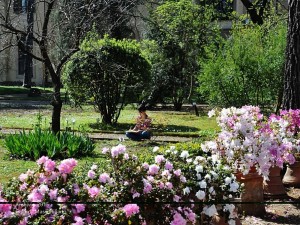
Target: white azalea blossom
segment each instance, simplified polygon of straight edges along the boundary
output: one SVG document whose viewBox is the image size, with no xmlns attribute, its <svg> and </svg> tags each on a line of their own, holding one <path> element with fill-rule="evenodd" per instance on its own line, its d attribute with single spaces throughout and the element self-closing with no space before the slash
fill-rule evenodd
<svg viewBox="0 0 300 225">
<path fill-rule="evenodd" d="M 207 186 L 207 182 L 206 184 L 205 180 L 203 180 L 200 182 L 199 183 L 200 188 L 206 188 Z"/>
<path fill-rule="evenodd" d="M 184 195 L 188 195 L 190 193 L 190 189 L 191 188 L 187 187 L 183 189 L 183 193 Z"/>
<path fill-rule="evenodd" d="M 203 212 L 210 217 L 214 216 L 217 212 L 217 210 L 215 206 L 216 205 L 210 205 L 212 206 L 207 207 L 209 206 L 205 206 L 203 209 Z"/>
<path fill-rule="evenodd" d="M 216 113 L 214 109 L 212 111 L 211 109 L 208 113 L 208 117 L 210 118 L 216 115 Z"/>
<path fill-rule="evenodd" d="M 234 182 L 230 184 L 230 190 L 228 191 L 237 192 L 238 188 L 239 188 L 239 184 L 236 182 Z"/>
<path fill-rule="evenodd" d="M 200 190 L 196 193 L 196 196 L 199 200 L 203 200 L 204 199 L 206 194 L 205 193 L 204 191 Z"/>
<path fill-rule="evenodd" d="M 153 152 L 157 152 L 159 149 L 158 145 L 157 147 L 156 145 L 153 149 Z"/>
<path fill-rule="evenodd" d="M 189 155 L 188 151 L 182 151 L 180 155 L 181 158 L 188 158 L 189 156 Z"/>
<path fill-rule="evenodd" d="M 228 177 L 226 177 L 225 180 L 225 184 L 227 184 L 227 185 L 231 183 L 232 179 Z"/>
<path fill-rule="evenodd" d="M 197 165 L 195 169 L 197 173 L 202 173 L 203 171 L 203 166 L 201 165 Z"/>
</svg>

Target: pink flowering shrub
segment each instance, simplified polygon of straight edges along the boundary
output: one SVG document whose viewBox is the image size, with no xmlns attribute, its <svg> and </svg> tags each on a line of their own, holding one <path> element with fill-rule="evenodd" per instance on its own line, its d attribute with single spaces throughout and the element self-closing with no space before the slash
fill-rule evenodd
<svg viewBox="0 0 300 225">
<path fill-rule="evenodd" d="M 239 195 L 240 187 L 232 174 L 232 170 L 227 166 L 221 164 L 217 157 L 208 155 L 196 156 L 185 150 L 177 150 L 173 147 L 156 155 L 148 162 L 142 162 L 134 155 L 128 154 L 125 146 L 120 144 L 111 148 L 104 148 L 103 152 L 110 161 L 106 169 L 95 164 L 87 168 L 83 167 L 77 168 L 77 161 L 73 159 L 67 159 L 58 163 L 46 157 L 42 157 L 37 161 L 38 169 L 34 171 L 29 170 L 25 173 L 20 175 L 18 179 L 14 179 L 0 191 L 0 224 L 6 225 L 61 224 L 81 225 L 86 224 L 103 224 L 110 225 L 145 224 L 176 225 L 195 224 L 201 212 L 210 217 L 217 213 L 224 215 L 232 225 L 236 216 L 234 205 L 229 203 L 233 198 Z"/>
<path fill-rule="evenodd" d="M 182 189 L 186 180 L 183 175 L 177 176 L 171 162 L 161 156 L 157 162 L 150 165 L 146 163 L 141 163 L 136 156 L 128 154 L 125 146 L 119 145 L 109 149 L 104 149 L 104 153 L 111 159 L 110 170 L 104 171 L 95 164 L 86 170 L 81 168 L 76 171 L 77 161 L 73 159 L 67 159 L 57 163 L 46 157 L 41 157 L 37 162 L 39 168 L 34 171 L 29 170 L 25 173 L 20 175 L 18 179 L 13 179 L 0 193 L 0 201 L 9 203 L 0 205 L 0 224 L 6 225 L 11 224 L 22 225 L 29 224 L 70 224 L 74 225 L 89 224 L 146 224 L 150 221 L 156 224 L 171 224 L 176 214 L 180 213 L 184 221 L 194 223 L 197 218 L 191 206 L 182 206 L 170 204 L 162 204 L 158 202 L 171 202 L 182 194 Z"/>
<path fill-rule="evenodd" d="M 268 180 L 269 170 L 272 166 L 276 165 L 282 168 L 284 163 L 294 164 L 295 159 L 293 153 L 299 149 L 299 142 L 294 135 L 299 126 L 299 110 L 282 111 L 280 116 L 272 115 L 267 119 L 265 119 L 259 108 L 252 106 L 244 106 L 241 108 L 234 107 L 223 109 L 219 112 L 212 111 L 208 114 L 213 117 L 217 112 L 217 121 L 221 129 L 221 131 L 215 140 L 206 142 L 202 146 L 203 151 L 219 155 L 225 161 L 231 164 L 235 169 L 240 171 L 245 174 L 249 173 L 251 167 L 255 166 L 259 174 L 263 175 Z"/>
</svg>

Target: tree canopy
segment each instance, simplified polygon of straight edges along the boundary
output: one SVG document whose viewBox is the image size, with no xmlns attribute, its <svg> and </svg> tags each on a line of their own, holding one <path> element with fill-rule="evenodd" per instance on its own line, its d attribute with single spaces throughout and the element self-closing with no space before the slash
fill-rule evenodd
<svg viewBox="0 0 300 225">
<path fill-rule="evenodd" d="M 96 39 L 95 36 L 90 36 L 80 45 L 80 51 L 75 54 L 66 65 L 64 72 L 65 83 L 69 92 L 76 104 L 81 104 L 87 100 L 91 100 L 99 111 L 102 117 L 102 122 L 106 124 L 113 124 L 117 122 L 120 112 L 123 108 L 124 104 L 131 102 L 133 96 L 141 94 L 144 90 L 144 85 L 149 77 L 150 63 L 144 58 L 137 42 L 132 40 L 120 40 L 112 39 L 106 36 L 102 39 Z"/>
</svg>

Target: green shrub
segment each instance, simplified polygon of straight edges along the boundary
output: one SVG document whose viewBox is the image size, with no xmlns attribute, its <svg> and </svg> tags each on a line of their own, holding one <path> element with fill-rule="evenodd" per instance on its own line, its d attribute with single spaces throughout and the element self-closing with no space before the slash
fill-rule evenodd
<svg viewBox="0 0 300 225">
<path fill-rule="evenodd" d="M 57 158 L 61 159 L 65 158 L 86 156 L 91 154 L 95 148 L 95 146 L 91 139 L 84 135 L 65 131 L 61 132 L 57 135 L 53 134 L 50 130 L 43 130 L 37 126 L 33 131 L 25 132 L 24 130 L 17 134 L 11 134 L 5 138 L 5 144 L 11 156 L 15 158 L 23 158 L 35 160 L 43 156 L 47 156 L 53 159 Z"/>
<path fill-rule="evenodd" d="M 190 155 L 195 156 L 201 156 L 205 155 L 205 154 L 201 148 L 201 143 L 199 142 L 185 142 L 183 143 L 177 143 L 174 145 L 175 149 L 181 152 L 184 151 L 188 151 Z M 168 149 L 171 147 L 169 146 L 166 148 Z"/>
<path fill-rule="evenodd" d="M 264 110 L 277 104 L 280 90 L 283 85 L 282 80 L 284 68 L 284 54 L 286 42 L 286 22 L 280 17 L 273 16 L 267 19 L 262 26 L 255 24 L 247 24 L 239 23 L 235 24 L 229 38 L 225 39 L 217 46 L 212 45 L 207 51 L 208 58 L 202 61 L 202 69 L 199 78 L 200 85 L 198 90 L 202 96 L 206 96 L 207 102 L 215 106 L 226 107 L 234 106 L 239 107 L 246 105 L 258 105 Z"/>
</svg>

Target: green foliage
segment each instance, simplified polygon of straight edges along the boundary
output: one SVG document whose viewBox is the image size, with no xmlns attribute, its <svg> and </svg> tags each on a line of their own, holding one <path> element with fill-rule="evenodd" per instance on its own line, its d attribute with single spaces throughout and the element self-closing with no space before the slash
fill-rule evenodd
<svg viewBox="0 0 300 225">
<path fill-rule="evenodd" d="M 95 106 L 101 114 L 103 123 L 110 124 L 116 123 L 121 111 L 125 105 L 131 101 L 133 96 L 137 96 L 143 92 L 145 88 L 144 85 L 147 81 L 150 65 L 148 61 L 143 57 L 137 42 L 132 40 L 120 40 L 112 39 L 107 36 L 99 40 L 94 33 L 90 33 L 80 47 L 80 51 L 72 57 L 65 67 L 64 72 L 64 82 L 73 100 L 79 105 L 88 100 L 92 100 Z"/>
<path fill-rule="evenodd" d="M 78 157 L 90 155 L 94 152 L 95 146 L 91 139 L 83 135 L 65 131 L 57 134 L 57 136 L 48 130 L 43 130 L 39 127 L 36 127 L 33 132 L 27 132 L 24 130 L 18 134 L 14 134 L 8 135 L 5 139 L 5 144 L 11 156 L 15 158 L 18 158 L 35 160 L 42 156 L 47 156 L 54 159 L 59 157 L 59 159 L 73 157 Z"/>
<path fill-rule="evenodd" d="M 198 58 L 204 53 L 204 46 L 214 40 L 216 28 L 212 22 L 213 8 L 209 6 L 198 5 L 189 0 L 181 0 L 177 1 L 165 1 L 150 13 L 150 19 L 148 35 L 149 38 L 155 42 L 147 42 L 146 45 L 149 49 L 149 58 L 152 63 L 152 90 L 150 99 L 157 100 L 167 97 L 171 98 L 176 110 L 180 110 L 183 102 L 188 100 L 193 95 L 196 81 L 195 77 L 199 70 Z"/>
<path fill-rule="evenodd" d="M 205 154 L 201 148 L 201 144 L 198 142 L 186 142 L 184 143 L 177 143 L 174 145 L 176 150 L 179 150 L 180 152 L 185 151 L 187 151 L 191 154 L 189 155 L 196 156 L 201 156 L 205 155 Z"/>
<path fill-rule="evenodd" d="M 218 46 L 211 46 L 207 50 L 208 54 L 208 58 L 202 61 L 202 70 L 199 77 L 200 85 L 199 90 L 201 94 L 206 96 L 209 103 L 215 105 L 228 107 L 233 106 L 239 107 L 243 105 L 260 105 L 262 109 L 267 106 L 273 106 L 277 101 L 276 97 L 281 89 L 284 64 L 284 53 L 286 41 L 286 22 L 280 18 L 274 16 L 265 21 L 263 25 L 247 24 L 238 23 L 234 25 L 231 35 L 228 39 L 224 39 Z"/>
</svg>

